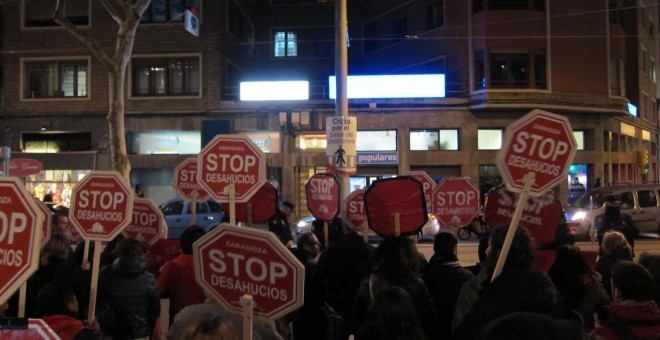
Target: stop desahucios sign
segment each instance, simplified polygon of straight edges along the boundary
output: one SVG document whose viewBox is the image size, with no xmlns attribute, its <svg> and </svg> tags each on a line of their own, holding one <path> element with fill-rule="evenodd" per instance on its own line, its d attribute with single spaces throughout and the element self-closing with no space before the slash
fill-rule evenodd
<svg viewBox="0 0 660 340">
<path fill-rule="evenodd" d="M 522 192 L 524 185 L 524 177 L 529 173 L 533 173 L 535 180 L 529 191 L 530 196 L 539 196 L 566 179 L 566 175 L 575 155 L 576 149 L 576 144 L 570 123 L 566 117 L 541 110 L 533 110 L 506 128 L 503 146 L 497 157 L 497 167 L 503 178 L 508 190 L 515 192 Z"/>
<path fill-rule="evenodd" d="M 124 228 L 131 222 L 134 198 L 133 192 L 123 178 L 115 171 L 91 171 L 73 188 L 70 218 L 73 225 L 85 240 L 110 241 L 120 234 Z"/>
<path fill-rule="evenodd" d="M 440 221 L 444 226 L 453 227 L 460 227 L 468 225 L 479 213 L 480 199 L 480 191 L 468 178 L 448 177 L 438 183 L 432 194 L 433 202 L 433 213 Z"/>
<path fill-rule="evenodd" d="M 14 177 L 0 177 L 0 302 L 6 301 L 39 267 L 40 236 L 43 222 L 46 217 L 34 201 L 33 197 L 29 194 L 20 180 Z"/>
<path fill-rule="evenodd" d="M 253 228 L 239 228 L 224 223 L 205 235 L 193 244 L 196 281 L 222 305 L 234 313 L 241 313 L 243 309 L 239 299 L 245 295 L 251 295 L 256 305 L 254 313 L 269 319 L 276 319 L 303 306 L 304 278 L 304 267 L 273 233 Z"/>
<path fill-rule="evenodd" d="M 229 185 L 234 184 L 236 202 L 243 203 L 248 201 L 258 190 L 266 180 L 266 159 L 264 153 L 245 135 L 218 135 L 201 150 L 198 156 L 198 182 L 217 201 L 225 203 L 230 200 Z"/>
</svg>

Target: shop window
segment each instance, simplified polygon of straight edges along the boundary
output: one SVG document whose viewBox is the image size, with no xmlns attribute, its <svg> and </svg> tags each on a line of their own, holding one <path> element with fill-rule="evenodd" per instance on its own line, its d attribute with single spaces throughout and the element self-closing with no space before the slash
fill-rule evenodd
<svg viewBox="0 0 660 340">
<path fill-rule="evenodd" d="M 56 0 L 23 0 L 23 7 L 24 23 L 25 27 L 50 27 L 59 26 L 53 19 L 53 12 L 56 6 Z M 77 26 L 85 26 L 89 25 L 90 9 L 90 0 L 67 0 L 64 10 L 65 17 L 72 23 Z"/>
<path fill-rule="evenodd" d="M 88 151 L 92 150 L 92 142 L 91 133 L 86 132 L 72 133 L 46 132 L 48 133 L 23 133 L 21 136 L 22 150 L 27 153 L 51 153 L 77 151 Z"/>
<path fill-rule="evenodd" d="M 427 25 L 427 29 L 432 29 L 444 26 L 444 0 L 441 0 L 427 6 L 426 11 L 427 20 L 426 21 Z"/>
<path fill-rule="evenodd" d="M 459 150 L 459 143 L 458 138 L 459 134 L 457 129 L 441 129 L 439 130 L 414 130 L 410 132 L 410 149 L 414 151 L 452 150 Z"/>
<path fill-rule="evenodd" d="M 196 154 L 200 152 L 201 148 L 201 143 L 200 132 L 196 131 L 152 131 L 148 132 L 134 132 L 128 134 L 129 153 L 134 154 L 144 154 L 148 155 L 155 154 Z"/>
<path fill-rule="evenodd" d="M 502 148 L 503 130 L 501 129 L 478 129 L 478 150 L 498 150 Z"/>
<path fill-rule="evenodd" d="M 141 20 L 142 23 L 160 23 L 179 22 L 183 21 L 184 13 L 187 8 L 192 8 L 196 10 L 199 17 L 201 8 L 199 5 L 199 0 L 151 0 L 150 4 L 143 14 Z"/>
<path fill-rule="evenodd" d="M 24 79 L 24 84 L 23 99 L 64 98 L 86 98 L 88 95 L 88 78 L 89 60 L 61 60 L 43 61 L 24 61 L 24 68 L 25 72 Z"/>
<path fill-rule="evenodd" d="M 376 130 L 372 131 L 357 131 L 356 145 L 357 151 L 393 151 L 397 150 L 397 135 L 396 130 Z"/>
<path fill-rule="evenodd" d="M 279 58 L 284 58 L 297 57 L 298 51 L 297 33 L 293 31 L 275 31 L 273 40 L 274 52 L 274 57 Z"/>
<path fill-rule="evenodd" d="M 200 64 L 199 57 L 174 57 L 152 58 L 143 58 L 141 57 L 132 59 L 132 96 L 200 96 Z"/>
</svg>

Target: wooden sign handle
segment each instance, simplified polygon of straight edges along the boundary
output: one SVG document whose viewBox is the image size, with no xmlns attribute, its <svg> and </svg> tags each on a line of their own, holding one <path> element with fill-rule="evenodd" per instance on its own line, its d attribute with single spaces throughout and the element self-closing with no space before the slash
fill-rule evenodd
<svg viewBox="0 0 660 340">
<path fill-rule="evenodd" d="M 327 249 L 329 242 L 329 237 L 328 222 L 326 221 L 324 221 L 323 227 L 324 243 L 324 247 L 326 247 Z"/>
<path fill-rule="evenodd" d="M 400 236 L 400 215 L 399 213 L 395 213 L 394 215 L 394 219 L 395 235 L 396 237 Z"/>
<path fill-rule="evenodd" d="M 526 204 L 528 195 L 531 188 L 535 181 L 535 175 L 533 172 L 529 172 L 523 177 L 524 185 L 521 193 L 514 213 L 501 250 L 493 273 L 491 281 L 495 280 L 502 272 L 513 239 Z"/>
<path fill-rule="evenodd" d="M 256 304 L 253 299 L 252 295 L 245 294 L 240 298 L 240 302 L 243 307 L 242 311 L 243 323 L 243 339 L 252 339 L 253 325 L 253 310 Z"/>
<path fill-rule="evenodd" d="M 19 296 L 18 313 L 18 317 L 22 317 L 21 318 L 25 317 L 26 309 L 26 305 L 27 285 L 27 281 L 26 281 L 21 284 L 21 285 L 19 289 Z"/>
<path fill-rule="evenodd" d="M 234 183 L 230 183 L 229 186 L 229 195 L 230 215 L 230 224 L 232 225 L 236 225 L 236 198 L 235 187 Z"/>
<path fill-rule="evenodd" d="M 197 201 L 198 195 L 197 190 L 195 190 L 192 192 L 191 211 L 191 216 L 189 226 L 191 225 L 195 225 L 196 223 L 196 215 Z"/>
<path fill-rule="evenodd" d="M 101 254 L 102 242 L 97 240 L 95 243 L 94 256 L 93 261 L 91 283 L 90 293 L 90 297 L 87 321 L 89 325 L 93 324 L 95 316 L 96 303 L 98 287 L 98 283 L 100 268 L 100 258 Z"/>
</svg>

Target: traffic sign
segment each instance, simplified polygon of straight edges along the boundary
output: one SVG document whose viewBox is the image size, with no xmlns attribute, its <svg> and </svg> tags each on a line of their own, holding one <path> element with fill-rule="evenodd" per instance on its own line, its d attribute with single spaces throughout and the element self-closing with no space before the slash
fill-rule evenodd
<svg viewBox="0 0 660 340">
<path fill-rule="evenodd" d="M 240 203 L 247 202 L 266 180 L 266 159 L 264 153 L 245 135 L 218 135 L 201 150 L 198 156 L 198 180 L 201 186 L 215 199 L 220 202 L 229 202 L 229 185 L 234 183 L 236 202 Z"/>
<path fill-rule="evenodd" d="M 44 215 L 44 220 L 41 227 L 40 248 L 44 247 L 46 243 L 48 243 L 51 238 L 52 234 L 52 213 L 48 207 L 41 201 L 35 198 L 35 202 Z"/>
<path fill-rule="evenodd" d="M 433 212 L 433 204 L 432 195 L 433 191 L 436 186 L 436 182 L 424 171 L 411 171 L 406 174 L 407 176 L 411 176 L 413 177 L 422 183 L 423 190 L 427 206 L 427 212 Z"/>
<path fill-rule="evenodd" d="M 252 197 L 247 203 L 240 203 L 236 204 L 236 221 L 242 221 L 247 222 L 249 221 L 248 210 L 248 204 L 251 204 L 251 210 L 252 218 L 251 222 L 256 223 L 264 223 L 271 219 L 276 213 L 278 209 L 278 191 L 270 182 L 265 182 L 262 186 Z"/>
<path fill-rule="evenodd" d="M 443 225 L 449 227 L 458 227 L 467 226 L 479 214 L 480 202 L 480 191 L 467 177 L 447 177 L 440 182 L 432 192 L 433 202 L 433 212 Z"/>
<path fill-rule="evenodd" d="M 360 189 L 354 191 L 348 195 L 344 201 L 342 206 L 346 216 L 346 222 L 352 229 L 361 231 L 365 230 L 368 226 L 368 221 L 364 201 L 364 196 L 365 190 Z"/>
<path fill-rule="evenodd" d="M 91 171 L 74 187 L 71 200 L 70 222 L 86 240 L 110 241 L 120 234 L 125 227 L 131 222 L 134 197 L 133 191 L 123 178 L 115 171 Z"/>
<path fill-rule="evenodd" d="M 304 267 L 273 233 L 253 228 L 240 228 L 224 224 L 206 234 L 193 245 L 196 281 L 222 305 L 229 310 L 239 314 L 244 310 L 240 301 L 242 296 L 251 295 L 256 305 L 254 313 L 273 320 L 285 315 L 303 306 L 304 276 Z"/>
<path fill-rule="evenodd" d="M 417 235 L 428 219 L 422 185 L 419 181 L 412 177 L 408 176 L 399 176 L 399 177 L 377 180 L 371 184 L 365 193 L 364 197 L 369 227 L 382 236 Z"/>
<path fill-rule="evenodd" d="M 197 171 L 198 171 L 197 158 L 187 158 L 174 169 L 174 187 L 177 193 L 183 198 L 191 201 L 194 199 L 198 201 L 207 201 L 210 195 L 207 191 L 200 187 L 198 180 Z"/>
<path fill-rule="evenodd" d="M 327 167 L 329 172 L 337 174 L 342 174 L 347 175 L 356 173 L 357 165 L 356 161 L 357 151 L 356 145 L 357 137 L 357 117 L 351 116 L 333 116 L 326 118 L 326 139 L 327 143 L 326 150 L 326 155 L 328 159 Z"/>
<path fill-rule="evenodd" d="M 307 208 L 310 212 L 317 220 L 326 221 L 331 221 L 339 214 L 340 200 L 340 189 L 339 182 L 336 176 L 332 174 L 314 174 L 309 180 L 306 185 Z"/>
<path fill-rule="evenodd" d="M 552 191 L 548 191 L 538 197 L 530 197 L 524 202 L 523 209 L 519 224 L 527 229 L 533 237 L 536 247 L 540 248 L 547 244 L 555 241 L 556 232 L 561 222 L 563 215 L 562 203 L 558 200 Z M 484 211 L 484 220 L 489 226 L 493 227 L 500 224 L 510 224 L 515 211 L 519 195 L 507 190 L 504 186 L 500 186 L 490 191 Z"/>
<path fill-rule="evenodd" d="M 135 198 L 133 207 L 131 223 L 123 230 L 123 234 L 128 237 L 136 239 L 142 242 L 145 247 L 148 248 L 167 235 L 167 225 L 164 217 L 162 213 L 150 199 L 142 198 Z"/>
<path fill-rule="evenodd" d="M 39 267 L 40 237 L 43 222 L 46 217 L 37 205 L 33 198 L 19 179 L 15 177 L 0 177 L 0 302 L 7 300 Z"/>
<path fill-rule="evenodd" d="M 541 110 L 534 110 L 507 127 L 503 145 L 497 157 L 497 166 L 509 191 L 520 192 L 524 189 L 524 178 L 528 173 L 532 173 L 535 179 L 529 190 L 529 196 L 539 196 L 559 183 L 565 181 L 568 170 L 573 160 L 576 150 L 576 144 L 570 123 L 566 117 Z"/>
</svg>

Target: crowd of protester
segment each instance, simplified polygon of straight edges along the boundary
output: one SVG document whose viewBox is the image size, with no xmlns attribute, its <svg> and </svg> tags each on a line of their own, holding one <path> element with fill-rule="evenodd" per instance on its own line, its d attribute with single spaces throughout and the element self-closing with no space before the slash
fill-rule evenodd
<svg viewBox="0 0 660 340">
<path fill-rule="evenodd" d="M 553 243 L 553 262 L 547 269 L 537 265 L 538 251 L 529 232 L 523 227 L 516 228 L 502 269 L 496 276 L 495 267 L 503 251 L 509 225 L 492 227 L 479 241 L 479 263 L 469 267 L 462 267 L 457 258 L 457 238 L 451 233 L 437 233 L 433 246 L 434 254 L 428 261 L 416 249 L 414 240 L 404 236 L 384 238 L 378 246 L 367 243 L 356 231 L 333 233 L 327 244 L 319 239 L 324 233 L 315 230 L 282 240 L 305 267 L 304 307 L 277 320 L 269 320 L 254 316 L 253 339 L 296 340 L 319 339 L 337 340 L 514 339 L 660 339 L 660 254 L 640 253 L 636 264 L 633 260 L 633 251 L 625 235 L 614 228 L 599 233 L 600 255 L 595 263 L 571 242 Z M 179 239 L 181 251 L 155 270 L 148 270 L 144 244 L 134 239 L 120 237 L 106 246 L 102 257 L 94 322 L 86 323 L 90 281 L 90 262 L 72 250 L 70 236 L 65 227 L 57 231 L 43 249 L 39 269 L 27 282 L 26 316 L 44 319 L 62 339 L 158 339 L 166 335 L 168 339 L 242 339 L 243 317 L 228 310 L 208 296 L 195 280 L 192 244 L 206 233 L 196 226 L 190 226 Z M 159 320 L 162 298 L 169 298 L 169 320 Z M 2 305 L 0 313 L 15 315 L 16 298 Z M 161 334 L 161 321 L 169 325 L 167 334 Z M 286 231 L 286 224 L 282 224 L 279 233 Z"/>
</svg>

